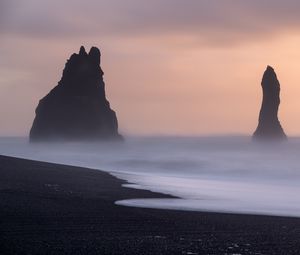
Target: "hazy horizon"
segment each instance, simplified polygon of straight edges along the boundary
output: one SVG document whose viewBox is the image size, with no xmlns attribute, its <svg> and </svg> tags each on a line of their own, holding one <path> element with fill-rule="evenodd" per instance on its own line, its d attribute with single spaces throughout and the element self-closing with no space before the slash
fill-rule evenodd
<svg viewBox="0 0 300 255">
<path fill-rule="evenodd" d="M 150 1 L 127 0 L 99 1 L 44 1 L 30 0 L 26 1 L 4 0 L 0 4 L 0 120 L 0 136 L 21 136 L 28 135 L 34 116 L 34 111 L 40 99 L 56 86 L 61 77 L 66 60 L 83 45 L 88 48 L 94 45 L 100 48 L 102 53 L 101 65 L 103 70 L 107 97 L 117 114 L 121 133 L 132 135 L 213 135 L 234 134 L 251 135 L 257 126 L 262 94 L 260 84 L 263 73 L 267 65 L 273 66 L 281 85 L 281 104 L 279 110 L 279 118 L 287 136 L 300 135 L 300 102 L 299 76 L 300 58 L 297 50 L 300 43 L 300 3 L 295 0 L 281 1 L 264 1 L 238 2 L 231 0 L 220 3 L 210 0 L 185 2 L 180 0 Z"/>
</svg>

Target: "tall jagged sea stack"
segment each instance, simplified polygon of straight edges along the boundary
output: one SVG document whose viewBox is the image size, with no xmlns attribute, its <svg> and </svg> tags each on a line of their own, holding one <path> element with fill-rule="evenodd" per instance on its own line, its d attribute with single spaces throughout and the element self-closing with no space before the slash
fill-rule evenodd
<svg viewBox="0 0 300 255">
<path fill-rule="evenodd" d="M 268 66 L 263 76 L 261 84 L 263 93 L 263 97 L 262 104 L 259 116 L 259 121 L 258 126 L 256 130 L 253 135 L 254 140 L 284 140 L 287 138 L 284 132 L 278 119 L 278 110 L 280 102 L 280 84 L 278 80 L 275 72 L 272 67 Z"/>
<path fill-rule="evenodd" d="M 122 139 L 118 132 L 118 121 L 115 113 L 111 108 L 105 94 L 105 85 L 103 79 L 103 72 L 100 66 L 100 59 L 101 55 L 99 49 L 95 47 L 91 48 L 88 55 L 82 45 L 79 54 L 73 54 L 67 62 L 61 79 L 56 87 L 49 92 L 45 97 L 41 99 L 36 110 L 36 115 L 30 133 L 30 141 L 67 140 L 87 140 Z"/>
</svg>

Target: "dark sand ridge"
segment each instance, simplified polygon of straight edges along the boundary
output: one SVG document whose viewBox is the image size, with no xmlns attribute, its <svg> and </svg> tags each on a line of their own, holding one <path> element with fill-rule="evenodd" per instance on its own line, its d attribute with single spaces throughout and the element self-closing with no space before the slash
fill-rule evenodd
<svg viewBox="0 0 300 255">
<path fill-rule="evenodd" d="M 169 197 L 162 194 L 121 187 L 123 181 L 113 177 L 107 173 L 96 170 L 32 161 L 0 156 L 0 254 L 140 254 L 286 254 L 300 254 L 300 219 L 296 218 L 263 216 L 175 211 L 124 207 L 113 204 L 115 200 L 130 198 Z"/>
</svg>

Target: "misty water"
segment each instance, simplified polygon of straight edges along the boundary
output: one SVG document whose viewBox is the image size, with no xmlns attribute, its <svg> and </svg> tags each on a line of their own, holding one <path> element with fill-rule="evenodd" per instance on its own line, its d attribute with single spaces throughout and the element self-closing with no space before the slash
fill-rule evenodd
<svg viewBox="0 0 300 255">
<path fill-rule="evenodd" d="M 129 181 L 124 186 L 140 189 L 145 189 L 173 195 L 179 198 L 169 199 L 132 199 L 115 202 L 120 205 L 143 207 L 203 211 L 244 213 L 274 215 L 291 216 L 300 217 L 300 138 L 290 138 L 288 142 L 263 144 L 252 142 L 250 137 L 128 137 L 124 143 L 69 143 L 29 144 L 27 138 L 0 138 L 0 154 L 55 163 L 60 163 L 97 169 L 107 171 L 118 177 Z"/>
</svg>

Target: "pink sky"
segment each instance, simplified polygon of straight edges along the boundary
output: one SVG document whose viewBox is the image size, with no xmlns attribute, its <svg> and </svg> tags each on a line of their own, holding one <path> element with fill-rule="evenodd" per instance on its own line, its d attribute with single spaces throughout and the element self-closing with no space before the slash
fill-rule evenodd
<svg viewBox="0 0 300 255">
<path fill-rule="evenodd" d="M 30 129 L 38 101 L 56 85 L 60 78 L 67 58 L 83 44 L 88 48 L 94 44 L 102 50 L 102 67 L 106 84 L 107 95 L 112 107 L 117 112 L 121 133 L 130 134 L 209 135 L 214 134 L 251 134 L 256 127 L 261 98 L 260 80 L 267 65 L 273 66 L 281 83 L 282 101 L 279 114 L 282 125 L 288 135 L 300 135 L 300 87 L 300 48 L 300 3 L 292 0 L 284 1 L 236 1 L 192 0 L 188 1 L 178 0 L 153 1 L 139 0 L 84 1 L 46 1 L 30 0 L 26 1 L 2 0 L 0 6 L 0 135 L 26 135 Z"/>
</svg>

